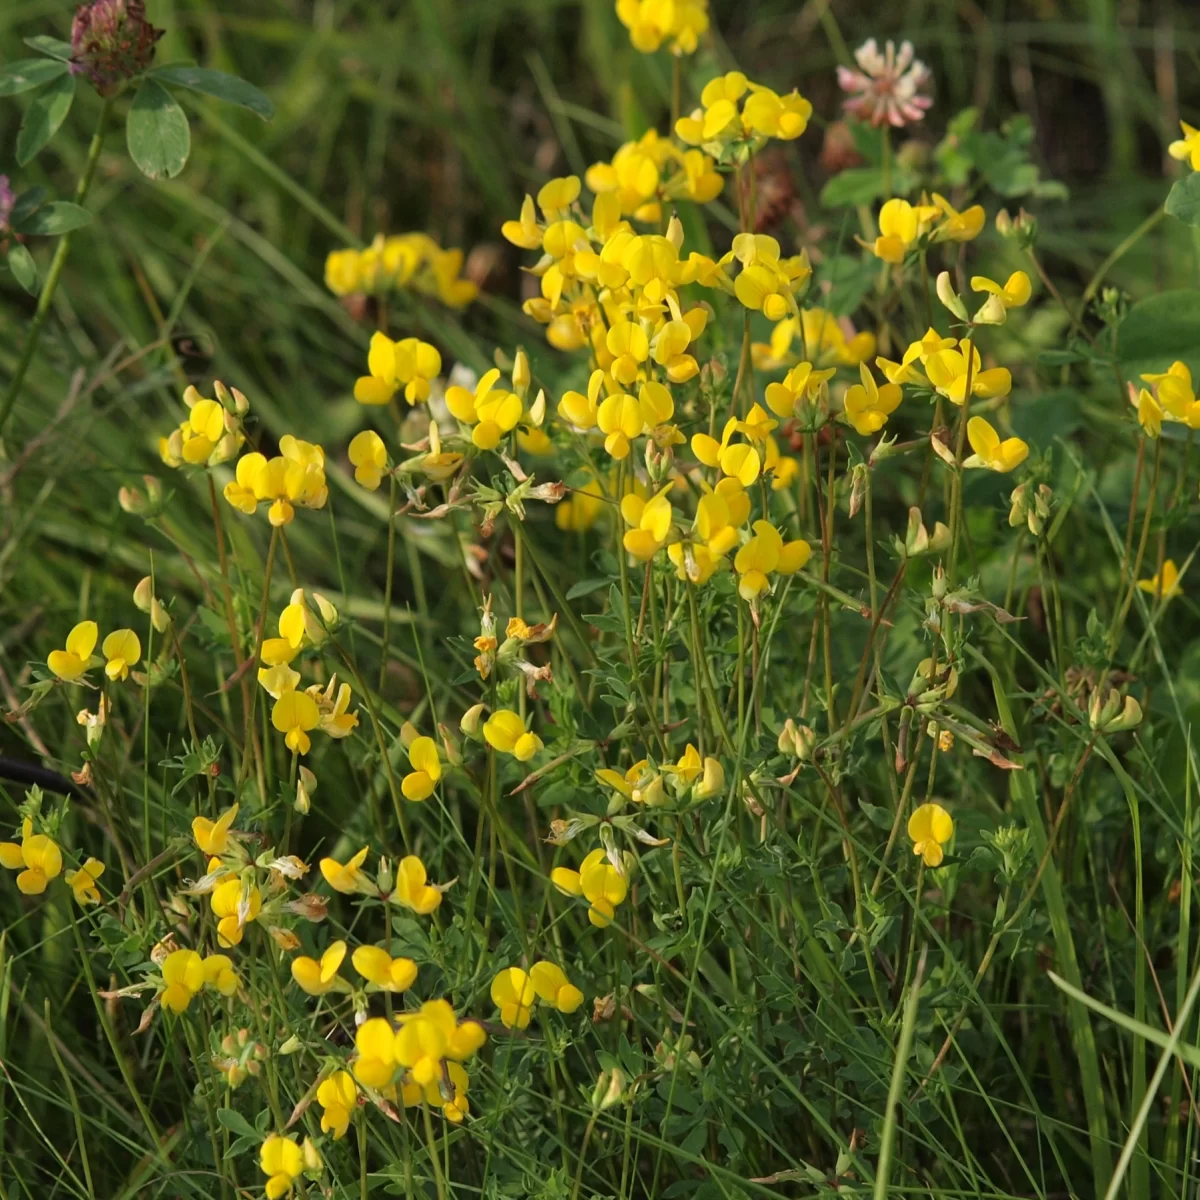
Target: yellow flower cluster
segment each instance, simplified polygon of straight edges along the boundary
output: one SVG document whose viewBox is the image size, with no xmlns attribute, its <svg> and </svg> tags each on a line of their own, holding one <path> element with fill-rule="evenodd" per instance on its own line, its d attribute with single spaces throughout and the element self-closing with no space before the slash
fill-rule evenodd
<svg viewBox="0 0 1200 1200">
<path fill-rule="evenodd" d="M 246 515 L 253 515 L 260 503 L 269 502 L 268 519 L 273 527 L 285 526 L 294 519 L 296 507 L 322 509 L 329 498 L 325 474 L 325 455 L 321 447 L 286 434 L 279 441 L 280 454 L 269 459 L 258 451 L 245 454 L 237 462 L 235 480 L 225 484 L 224 495 L 228 503 Z"/>
<path fill-rule="evenodd" d="M 289 665 L 307 647 L 318 647 L 326 641 L 340 620 L 336 608 L 320 594 L 313 593 L 314 612 L 303 589 L 295 589 L 278 622 L 279 637 L 264 639 L 261 648 L 262 665 L 258 671 L 258 682 L 274 701 L 270 717 L 274 728 L 284 734 L 288 749 L 300 755 L 306 755 L 311 747 L 310 731 L 318 730 L 337 740 L 349 736 L 358 725 L 358 715 L 350 710 L 352 694 L 349 683 L 339 683 L 335 672 L 325 684 L 314 684 L 300 691 L 301 675 Z"/>
<path fill-rule="evenodd" d="M 188 386 L 183 395 L 183 400 L 189 411 L 188 415 L 170 435 L 159 440 L 159 455 L 164 464 L 172 468 L 188 465 L 212 467 L 234 458 L 246 440 L 241 420 L 249 410 L 249 404 L 245 396 L 235 388 L 230 391 L 217 381 L 215 387 L 219 400 L 203 398 L 194 386 Z"/>
<path fill-rule="evenodd" d="M 352 1067 L 354 1080 L 363 1087 L 409 1106 L 425 1102 L 442 1110 L 446 1118 L 453 1122 L 461 1121 L 470 1109 L 466 1096 L 470 1081 L 462 1064 L 470 1059 L 487 1040 L 482 1026 L 472 1020 L 459 1021 L 448 1000 L 426 1001 L 417 1011 L 398 1014 L 398 1029 L 386 1018 L 370 1018 L 359 1027 L 355 1040 L 357 1054 Z M 448 1097 L 441 1086 L 446 1079 L 450 1084 Z"/>
<path fill-rule="evenodd" d="M 736 141 L 774 138 L 782 140 L 792 140 L 804 134 L 813 111 L 811 103 L 796 91 L 781 96 L 770 88 L 750 82 L 742 72 L 733 71 L 709 81 L 702 90 L 700 107 L 675 122 L 675 133 L 683 142 L 693 146 L 703 146 L 712 153 L 721 154 L 726 146 Z"/>
<path fill-rule="evenodd" d="M 225 997 L 234 995 L 241 984 L 229 958 L 221 953 L 203 957 L 192 949 L 177 949 L 168 954 L 161 964 L 161 986 L 158 997 L 163 1007 L 176 1014 L 184 1013 L 192 1000 L 203 988 L 208 987 Z"/>
<path fill-rule="evenodd" d="M 380 235 L 365 249 L 346 248 L 329 253 L 325 266 L 325 282 L 330 291 L 339 297 L 362 293 L 375 294 L 403 288 L 434 297 L 451 308 L 463 308 L 477 297 L 479 289 L 477 284 L 461 276 L 464 255 L 460 249 L 443 250 L 430 236 L 420 233 L 386 236 Z"/>
<path fill-rule="evenodd" d="M 490 990 L 492 1001 L 500 1011 L 502 1024 L 507 1028 L 523 1029 L 528 1026 L 534 1005 L 539 1000 L 567 1015 L 576 1011 L 584 1000 L 583 992 L 570 983 L 562 968 L 551 962 L 543 960 L 534 963 L 527 973 L 522 967 L 509 967 L 502 970 L 494 977 Z"/>
<path fill-rule="evenodd" d="M 626 875 L 609 861 L 607 853 L 603 847 L 594 850 L 586 856 L 578 871 L 563 867 L 555 867 L 551 874 L 552 883 L 564 894 L 570 896 L 583 896 L 589 903 L 588 914 L 589 920 L 595 927 L 604 928 L 612 922 L 617 906 L 623 902 L 628 892 L 628 881 Z"/>
<path fill-rule="evenodd" d="M 635 49 L 646 54 L 655 53 L 665 42 L 672 54 L 679 56 L 694 53 L 700 38 L 709 28 L 708 0 L 616 0 L 617 16 L 630 33 L 630 40 Z"/>
</svg>

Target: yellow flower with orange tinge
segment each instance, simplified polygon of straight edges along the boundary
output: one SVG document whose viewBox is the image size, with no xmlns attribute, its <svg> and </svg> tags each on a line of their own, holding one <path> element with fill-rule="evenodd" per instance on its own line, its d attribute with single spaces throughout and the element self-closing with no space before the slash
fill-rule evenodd
<svg viewBox="0 0 1200 1200">
<path fill-rule="evenodd" d="M 910 816 L 907 827 L 908 836 L 913 843 L 913 853 L 922 859 L 926 867 L 937 868 L 944 860 L 944 848 L 953 837 L 954 823 L 949 813 L 941 806 L 935 803 L 926 803 L 917 807 Z"/>
</svg>

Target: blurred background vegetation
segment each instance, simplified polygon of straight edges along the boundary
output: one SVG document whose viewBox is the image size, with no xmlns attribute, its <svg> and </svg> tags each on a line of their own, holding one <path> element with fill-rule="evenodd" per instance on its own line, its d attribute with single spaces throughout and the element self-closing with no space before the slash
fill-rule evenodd
<svg viewBox="0 0 1200 1200">
<path fill-rule="evenodd" d="M 192 96 L 194 153 L 181 178 L 152 185 L 133 168 L 114 130 L 89 202 L 98 223 L 76 240 L 50 331 L 7 436 L 11 453 L 23 447 L 21 471 L 1 477 L 8 536 L 0 555 L 8 618 L 78 607 L 76 565 L 98 551 L 97 537 L 121 540 L 116 490 L 134 471 L 158 469 L 153 439 L 174 420 L 180 381 L 223 379 L 250 394 L 268 434 L 299 430 L 341 444 L 362 422 L 350 392 L 370 330 L 322 287 L 322 265 L 329 250 L 385 232 L 422 230 L 467 252 L 467 273 L 484 287 L 483 300 L 461 316 L 426 304 L 393 317 L 478 368 L 478 344 L 529 345 L 545 378 L 556 368 L 539 330 L 519 314 L 521 252 L 498 237 L 501 215 L 515 215 L 522 195 L 552 175 L 583 170 L 667 115 L 670 59 L 634 53 L 609 0 L 317 0 L 313 4 L 263 0 L 244 6 L 150 0 L 149 18 L 166 31 L 157 62 L 191 59 L 244 76 L 268 90 L 278 109 L 272 124 Z M 1034 128 L 1032 156 L 1045 177 L 1066 183 L 1070 199 L 1037 205 L 1045 264 L 1072 304 L 1103 258 L 1163 200 L 1166 145 L 1180 117 L 1200 111 L 1200 29 L 1195 5 L 1167 0 L 916 0 L 883 8 L 834 0 L 714 2 L 712 46 L 685 63 L 685 98 L 715 71 L 738 66 L 782 91 L 797 86 L 815 103 L 814 130 L 779 153 L 772 167 L 784 250 L 830 232 L 815 200 L 830 171 L 824 129 L 841 111 L 833 70 L 866 37 L 910 39 L 935 73 L 936 106 L 907 152 L 929 152 L 955 113 L 974 105 L 989 129 L 1022 114 Z M 1160 227 L 1125 256 L 1108 277 L 1138 295 L 1192 279 L 1195 261 L 1182 227 Z M 85 88 L 60 136 L 17 180 L 68 195 L 81 164 L 100 101 Z M 69 31 L 69 4 L 15 0 L 0 11 L 0 53 L 21 57 L 23 35 Z M 0 285 L 0 376 L 14 364 L 33 302 L 9 280 Z M 24 97 L 0 105 L 0 143 L 11 155 Z M 37 534 L 33 597 L 12 588 L 14 568 L 27 566 Z M 351 504 L 377 516 L 374 500 L 348 488 Z M 361 531 L 357 569 L 374 542 Z"/>
</svg>

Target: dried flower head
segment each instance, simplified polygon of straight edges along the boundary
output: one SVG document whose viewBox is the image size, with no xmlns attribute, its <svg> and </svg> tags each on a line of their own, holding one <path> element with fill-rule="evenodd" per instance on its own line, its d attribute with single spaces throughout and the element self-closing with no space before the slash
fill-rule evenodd
<svg viewBox="0 0 1200 1200">
<path fill-rule="evenodd" d="M 156 44 L 165 32 L 152 26 L 146 19 L 144 0 L 93 0 L 77 7 L 72 26 L 72 72 L 85 74 L 100 95 L 111 95 L 125 82 L 146 70 L 153 60 Z"/>
</svg>

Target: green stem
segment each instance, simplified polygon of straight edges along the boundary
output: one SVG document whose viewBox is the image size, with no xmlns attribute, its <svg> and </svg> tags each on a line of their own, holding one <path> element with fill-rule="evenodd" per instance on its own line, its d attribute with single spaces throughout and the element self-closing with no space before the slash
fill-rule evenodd
<svg viewBox="0 0 1200 1200">
<path fill-rule="evenodd" d="M 36 350 L 70 251 L 74 232 L 67 232 L 60 237 L 44 286 L 40 295 L 24 350 L 0 405 L 0 436 L 13 408 Z M 111 98 L 104 102 L 90 146 L 84 169 L 75 190 L 74 203 L 81 204 L 88 194 L 97 166 L 113 102 Z"/>
</svg>

